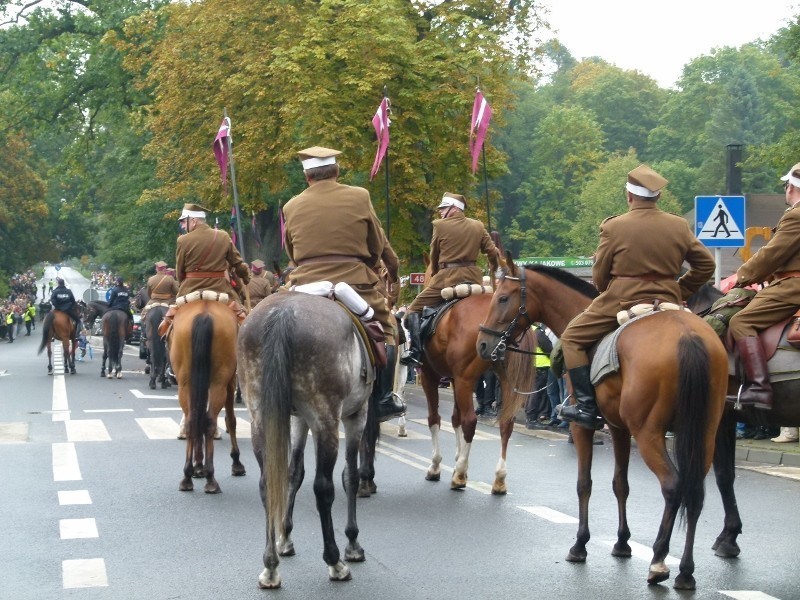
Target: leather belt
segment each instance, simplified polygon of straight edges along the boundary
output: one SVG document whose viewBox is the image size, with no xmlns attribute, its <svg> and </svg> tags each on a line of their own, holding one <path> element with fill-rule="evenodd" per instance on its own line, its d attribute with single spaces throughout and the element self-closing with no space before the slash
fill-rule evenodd
<svg viewBox="0 0 800 600">
<path fill-rule="evenodd" d="M 439 263 L 439 267 L 440 269 L 460 267 L 471 267 L 477 265 L 476 261 L 457 261 L 455 262 L 447 262 Z"/>
<path fill-rule="evenodd" d="M 362 263 L 365 262 L 363 258 L 355 256 L 330 254 L 332 255 L 325 255 L 307 258 L 295 261 L 298 266 L 317 263 L 351 262 L 358 262 Z"/>
<path fill-rule="evenodd" d="M 774 273 L 776 279 L 789 278 L 795 278 L 800 277 L 800 271 L 783 271 Z"/>
<path fill-rule="evenodd" d="M 653 282 L 658 281 L 675 281 L 675 278 L 652 273 L 648 273 L 650 274 L 645 274 L 633 276 L 614 276 L 614 279 L 621 280 L 630 280 L 649 281 Z"/>
<path fill-rule="evenodd" d="M 225 271 L 196 271 L 194 272 L 188 272 L 184 274 L 185 278 L 225 278 Z"/>
</svg>

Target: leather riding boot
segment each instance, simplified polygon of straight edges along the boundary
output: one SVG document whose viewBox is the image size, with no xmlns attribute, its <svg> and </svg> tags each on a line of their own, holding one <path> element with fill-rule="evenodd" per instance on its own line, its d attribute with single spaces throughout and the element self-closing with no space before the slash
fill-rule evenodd
<svg viewBox="0 0 800 600">
<path fill-rule="evenodd" d="M 585 365 L 567 370 L 577 404 L 562 407 L 559 416 L 560 420 L 573 421 L 585 428 L 595 430 L 600 422 L 598 418 L 598 410 L 596 402 L 594 388 L 590 379 L 590 365 Z"/>
<path fill-rule="evenodd" d="M 752 404 L 757 408 L 772 409 L 772 390 L 769 380 L 769 373 L 766 358 L 760 340 L 753 335 L 737 340 L 736 345 L 743 363 L 745 376 L 744 387 L 739 396 L 739 401 L 744 404 Z"/>
<path fill-rule="evenodd" d="M 403 415 L 406 411 L 406 406 L 402 399 L 393 393 L 395 368 L 395 362 L 397 353 L 396 346 L 386 345 L 387 359 L 387 366 L 377 371 L 377 386 L 378 393 L 375 408 L 377 419 L 382 422 Z"/>
<path fill-rule="evenodd" d="M 421 315 L 417 312 L 409 312 L 405 318 L 405 325 L 409 332 L 409 348 L 403 352 L 400 357 L 400 364 L 406 366 L 412 365 L 417 366 L 421 365 L 422 347 L 420 336 L 420 323 Z"/>
</svg>

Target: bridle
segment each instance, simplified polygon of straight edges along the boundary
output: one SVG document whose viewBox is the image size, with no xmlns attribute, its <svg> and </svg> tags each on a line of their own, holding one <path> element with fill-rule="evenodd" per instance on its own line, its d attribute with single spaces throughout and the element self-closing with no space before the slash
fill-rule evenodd
<svg viewBox="0 0 800 600">
<path fill-rule="evenodd" d="M 519 344 L 529 327 L 533 322 L 527 313 L 526 300 L 525 268 L 523 266 L 519 272 L 519 277 L 515 277 L 504 275 L 502 279 L 507 279 L 513 281 L 518 281 L 520 285 L 520 306 L 517 313 L 504 331 L 499 331 L 488 328 L 482 325 L 478 327 L 480 331 L 494 336 L 499 338 L 498 342 L 491 352 L 490 357 L 493 362 L 504 359 L 505 352 L 509 351 L 533 355 L 538 353 L 520 349 Z M 519 326 L 520 330 L 519 334 L 515 339 L 514 332 Z"/>
</svg>

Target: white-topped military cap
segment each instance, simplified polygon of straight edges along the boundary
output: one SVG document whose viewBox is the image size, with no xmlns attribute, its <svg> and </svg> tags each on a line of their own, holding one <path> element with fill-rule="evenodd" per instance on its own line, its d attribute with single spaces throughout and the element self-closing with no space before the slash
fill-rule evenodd
<svg viewBox="0 0 800 600">
<path fill-rule="evenodd" d="M 800 163 L 797 163 L 789 170 L 785 176 L 781 177 L 781 181 L 787 182 L 796 187 L 800 188 Z"/>
<path fill-rule="evenodd" d="M 206 218 L 207 214 L 209 211 L 203 207 L 199 205 L 191 203 L 186 203 L 184 206 L 181 214 L 179 218 L 179 221 L 183 220 L 187 218 Z"/>
<path fill-rule="evenodd" d="M 628 173 L 627 177 L 626 188 L 631 193 L 641 197 L 651 198 L 659 195 L 661 189 L 668 184 L 668 180 L 661 176 L 645 163 L 637 167 Z"/>
<path fill-rule="evenodd" d="M 299 157 L 304 170 L 335 164 L 336 164 L 336 157 L 342 152 L 337 150 L 319 146 L 315 146 L 298 152 Z"/>
<path fill-rule="evenodd" d="M 452 206 L 464 211 L 466 207 L 466 200 L 463 195 L 446 192 L 443 197 L 440 203 L 437 207 L 437 209 L 445 208 Z"/>
</svg>

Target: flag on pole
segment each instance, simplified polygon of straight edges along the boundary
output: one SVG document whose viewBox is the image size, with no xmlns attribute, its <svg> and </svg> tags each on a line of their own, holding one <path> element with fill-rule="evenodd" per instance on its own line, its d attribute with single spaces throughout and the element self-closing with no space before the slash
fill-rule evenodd
<svg viewBox="0 0 800 600">
<path fill-rule="evenodd" d="M 485 139 L 492 113 L 490 106 L 479 89 L 476 93 L 473 109 L 469 144 L 472 161 L 472 170 L 473 174 L 476 172 L 480 153 Z"/>
<path fill-rule="evenodd" d="M 281 249 L 284 249 L 285 245 L 285 235 L 286 229 L 284 213 L 279 203 L 279 227 L 280 233 Z"/>
<path fill-rule="evenodd" d="M 213 148 L 216 159 L 220 169 L 220 174 L 225 194 L 227 194 L 227 179 L 228 157 L 228 145 L 230 134 L 231 123 L 229 118 L 225 116 L 220 126 L 216 137 L 214 141 Z"/>
<path fill-rule="evenodd" d="M 378 149 L 376 155 L 370 174 L 370 181 L 374 178 L 380 168 L 383 159 L 387 151 L 389 144 L 389 128 L 390 122 L 389 117 L 390 103 L 388 98 L 384 96 L 372 120 L 378 142 Z"/>
<path fill-rule="evenodd" d="M 251 226 L 255 242 L 257 247 L 260 248 L 261 246 L 257 229 L 256 222 L 255 212 L 251 211 L 252 218 L 251 219 Z"/>
<path fill-rule="evenodd" d="M 231 238 L 234 246 L 237 246 L 237 216 L 236 207 L 234 206 L 231 211 L 231 218 L 230 222 L 231 230 Z"/>
</svg>

